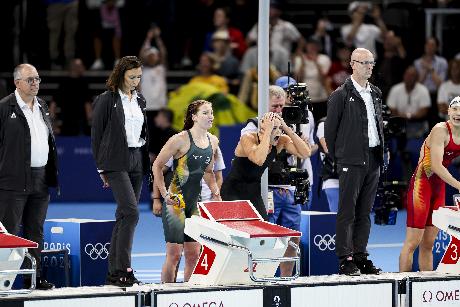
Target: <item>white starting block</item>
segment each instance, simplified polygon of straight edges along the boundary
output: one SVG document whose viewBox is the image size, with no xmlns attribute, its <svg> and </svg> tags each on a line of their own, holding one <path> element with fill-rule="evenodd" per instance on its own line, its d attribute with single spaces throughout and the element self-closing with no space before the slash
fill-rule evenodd
<svg viewBox="0 0 460 307">
<path fill-rule="evenodd" d="M 459 263 L 460 255 L 460 212 L 458 206 L 445 206 L 433 211 L 432 219 L 433 225 L 434 225 L 451 236 L 450 242 L 440 262 L 436 271 L 446 273 L 451 273 L 460 274 L 460 261 Z"/>
<path fill-rule="evenodd" d="M 201 216 L 194 216 L 185 220 L 185 233 L 198 242 L 202 244 L 202 251 L 189 282 L 190 284 L 214 285 L 240 284 L 244 283 L 289 280 L 299 277 L 300 257 L 300 248 L 288 240 L 292 237 L 301 237 L 301 232 L 296 231 L 264 221 L 260 215 L 249 201 L 243 201 L 211 201 L 198 203 Z M 280 262 L 288 261 L 295 262 L 296 272 L 292 277 L 274 277 Z M 297 257 L 283 257 L 289 243 L 297 250 Z"/>
<path fill-rule="evenodd" d="M 36 260 L 27 252 L 27 248 L 37 248 L 38 244 L 34 242 L 9 234 L 0 221 L 0 295 L 21 294 L 28 293 L 35 288 L 36 272 Z M 23 274 L 32 275 L 31 280 L 31 288 L 22 290 L 10 290 L 16 278 L 17 274 Z M 25 257 L 29 258 L 32 264 L 32 269 L 20 269 Z"/>
</svg>

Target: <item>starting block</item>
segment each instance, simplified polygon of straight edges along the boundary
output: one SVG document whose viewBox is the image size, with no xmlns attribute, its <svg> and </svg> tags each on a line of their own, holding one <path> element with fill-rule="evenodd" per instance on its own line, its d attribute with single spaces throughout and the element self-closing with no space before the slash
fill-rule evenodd
<svg viewBox="0 0 460 307">
<path fill-rule="evenodd" d="M 432 219 L 433 225 L 434 225 L 445 232 L 450 235 L 451 239 L 440 262 L 436 271 L 446 273 L 451 273 L 460 274 L 460 264 L 459 260 L 460 256 L 460 214 L 459 207 L 455 206 L 445 206 L 433 211 Z"/>
<path fill-rule="evenodd" d="M 32 241 L 28 240 L 9 234 L 0 221 L 0 295 L 19 294 L 23 294 L 28 293 L 35 288 L 36 272 L 36 263 L 34 258 L 27 252 L 27 248 L 37 248 L 38 244 Z M 13 283 L 16 278 L 17 274 L 23 274 L 32 275 L 31 282 L 31 288 L 22 290 L 11 290 Z M 20 269 L 25 257 L 29 258 L 32 264 L 32 269 Z"/>
<path fill-rule="evenodd" d="M 300 273 L 300 250 L 297 245 L 289 241 L 291 237 L 300 237 L 302 233 L 281 226 L 264 221 L 260 215 L 250 202 L 242 199 L 241 201 L 220 201 L 198 202 L 200 216 L 193 216 L 185 220 L 185 233 L 198 242 L 202 244 L 202 251 L 189 281 L 190 284 L 211 285 L 217 285 L 238 284 L 256 282 L 270 282 L 296 279 Z M 290 277 L 274 277 L 280 262 L 295 262 L 296 273 Z M 283 257 L 289 243 L 297 252 L 297 257 Z"/>
</svg>

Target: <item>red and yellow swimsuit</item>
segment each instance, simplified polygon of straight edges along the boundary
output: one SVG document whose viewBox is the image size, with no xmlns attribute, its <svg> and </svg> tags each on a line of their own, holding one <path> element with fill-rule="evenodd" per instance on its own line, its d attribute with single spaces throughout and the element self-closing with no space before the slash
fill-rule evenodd
<svg viewBox="0 0 460 307">
<path fill-rule="evenodd" d="M 431 152 L 424 141 L 423 145 L 423 156 L 420 160 L 410 182 L 407 197 L 407 227 L 423 229 L 427 226 L 432 226 L 432 212 L 445 204 L 445 182 L 433 172 L 431 166 Z M 455 144 L 453 140 L 450 126 L 446 121 L 446 126 L 449 133 L 449 142 L 444 149 L 444 152 L 442 164 L 447 168 L 455 157 L 460 156 L 460 145 Z"/>
</svg>

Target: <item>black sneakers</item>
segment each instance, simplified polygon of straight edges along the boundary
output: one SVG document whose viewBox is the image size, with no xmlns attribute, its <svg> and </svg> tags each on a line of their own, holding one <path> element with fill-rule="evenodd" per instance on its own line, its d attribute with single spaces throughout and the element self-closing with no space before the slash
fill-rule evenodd
<svg viewBox="0 0 460 307">
<path fill-rule="evenodd" d="M 360 270 L 357 266 L 353 261 L 354 260 L 349 260 L 345 259 L 340 263 L 339 270 L 339 274 L 341 275 L 358 276 L 361 274 Z"/>
<path fill-rule="evenodd" d="M 132 284 L 136 284 L 140 285 L 143 283 L 139 281 L 134 275 L 134 271 L 130 271 L 132 272 L 127 272 L 127 279 L 128 281 L 134 283 Z"/>
<path fill-rule="evenodd" d="M 353 256 L 353 260 L 357 267 L 358 267 L 362 274 L 380 274 L 382 270 L 379 268 L 375 267 L 372 261 L 368 259 L 367 258 L 368 254 L 364 253 L 364 254 L 355 255 Z"/>
<path fill-rule="evenodd" d="M 134 285 L 135 284 L 139 284 L 140 286 L 141 282 L 134 276 L 134 271 L 129 272 L 120 270 L 118 270 L 110 275 L 110 272 L 107 276 L 106 281 L 106 285 L 111 285 L 121 287 L 130 287 Z"/>
<path fill-rule="evenodd" d="M 54 284 L 47 281 L 46 280 L 39 277 L 37 277 L 36 280 L 36 285 L 35 289 L 38 290 L 51 290 L 55 288 L 55 286 Z M 31 285 L 31 278 L 24 278 L 24 288 L 29 289 L 30 289 Z"/>
</svg>

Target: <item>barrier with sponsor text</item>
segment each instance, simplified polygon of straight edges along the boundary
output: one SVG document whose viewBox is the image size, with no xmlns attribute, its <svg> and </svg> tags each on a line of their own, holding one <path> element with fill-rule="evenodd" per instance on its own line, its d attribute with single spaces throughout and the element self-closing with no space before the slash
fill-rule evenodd
<svg viewBox="0 0 460 307">
<path fill-rule="evenodd" d="M 451 277 L 445 276 L 447 277 L 429 279 L 425 278 L 409 278 L 409 294 L 406 298 L 408 302 L 405 306 L 412 307 L 460 306 L 460 276 Z"/>
<path fill-rule="evenodd" d="M 53 219 L 45 221 L 44 228 L 44 250 L 68 249 L 70 266 L 70 286 L 89 286 L 104 285 L 108 269 L 108 261 L 110 242 L 114 221 L 82 219 Z M 59 286 L 64 286 L 64 266 L 62 256 L 49 256 L 43 259 L 43 265 L 47 270 L 47 279 Z"/>
<path fill-rule="evenodd" d="M 312 285 L 308 287 L 300 286 L 291 288 L 291 306 L 304 306 L 327 307 L 337 307 L 350 306 L 359 307 L 363 306 L 382 307 L 392 307 L 396 306 L 396 286 L 393 280 L 381 280 L 377 281 L 368 281 L 346 282 L 341 282 L 344 284 L 318 285 Z"/>
<path fill-rule="evenodd" d="M 302 276 L 317 275 L 326 275 L 338 273 L 338 261 L 335 252 L 335 240 L 336 232 L 335 228 L 336 218 L 336 213 L 328 212 L 304 211 L 306 212 L 302 212 L 301 223 L 301 229 L 302 235 L 301 239 L 302 255 L 301 266 L 302 268 Z"/>
<path fill-rule="evenodd" d="M 194 306 L 211 307 L 243 307 L 248 306 L 252 307 L 263 306 L 263 289 L 247 289 L 241 290 L 227 289 L 223 290 L 189 292 L 185 293 L 171 292 L 152 292 L 153 296 L 154 306 L 175 307 L 190 307 Z"/>
</svg>

